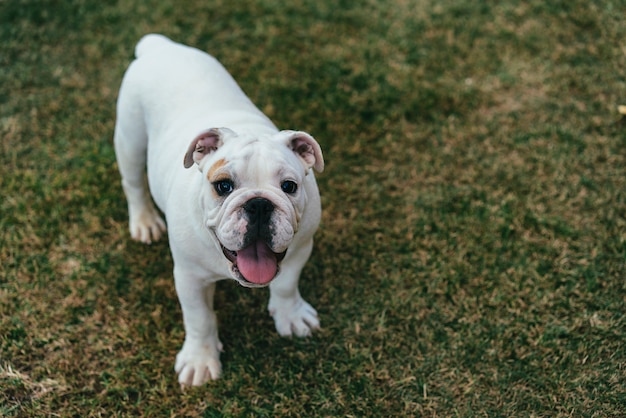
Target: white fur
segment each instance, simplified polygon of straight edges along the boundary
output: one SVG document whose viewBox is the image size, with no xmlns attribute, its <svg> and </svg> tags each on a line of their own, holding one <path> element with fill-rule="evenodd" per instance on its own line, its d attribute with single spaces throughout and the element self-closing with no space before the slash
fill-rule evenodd
<svg viewBox="0 0 626 418">
<path fill-rule="evenodd" d="M 222 252 L 220 244 L 236 252 L 242 247 L 247 221 L 242 215 L 242 207 L 251 197 L 264 197 L 276 206 L 272 216 L 272 252 L 287 251 L 278 274 L 270 284 L 269 308 L 280 336 L 307 336 L 320 326 L 317 313 L 300 295 L 298 288 L 299 275 L 312 250 L 312 237 L 319 223 L 321 214 L 319 194 L 311 166 L 321 172 L 324 163 L 317 144 L 307 133 L 279 130 L 245 95 L 219 62 L 204 52 L 175 43 L 160 35 L 147 35 L 137 44 L 136 51 L 137 59 L 129 66 L 120 88 L 115 136 L 116 153 L 123 186 L 128 202 L 131 237 L 148 244 L 160 238 L 165 231 L 165 224 L 152 202 L 152 197 L 167 219 L 169 242 L 174 261 L 174 275 L 177 292 L 182 309 L 186 335 L 184 344 L 176 359 L 175 369 L 182 385 L 198 385 L 220 376 L 221 368 L 219 357 L 222 345 L 219 339 L 213 305 L 215 281 L 232 277 L 247 286 L 255 286 L 240 279 Z M 237 188 L 227 197 L 217 197 L 209 175 L 236 178 Z M 217 147 L 193 152 L 194 167 L 186 169 L 182 161 L 191 161 L 194 141 L 210 128 L 224 128 L 210 130 Z M 299 186 L 297 194 L 287 195 L 279 186 L 284 179 L 294 180 Z M 220 167 L 224 160 L 229 165 Z"/>
</svg>

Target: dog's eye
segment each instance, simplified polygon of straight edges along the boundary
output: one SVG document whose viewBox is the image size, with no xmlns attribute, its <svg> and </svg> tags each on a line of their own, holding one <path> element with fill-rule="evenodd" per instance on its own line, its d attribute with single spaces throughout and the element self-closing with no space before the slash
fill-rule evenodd
<svg viewBox="0 0 626 418">
<path fill-rule="evenodd" d="M 216 191 L 219 196 L 224 196 L 230 193 L 234 190 L 234 185 L 232 181 L 228 179 L 224 179 L 226 180 L 220 180 L 213 183 L 213 185 Z"/>
<path fill-rule="evenodd" d="M 288 181 L 284 181 L 281 185 L 281 188 L 284 193 L 290 194 L 294 194 L 297 190 L 298 186 L 297 185 L 294 181 L 286 180 Z"/>
</svg>

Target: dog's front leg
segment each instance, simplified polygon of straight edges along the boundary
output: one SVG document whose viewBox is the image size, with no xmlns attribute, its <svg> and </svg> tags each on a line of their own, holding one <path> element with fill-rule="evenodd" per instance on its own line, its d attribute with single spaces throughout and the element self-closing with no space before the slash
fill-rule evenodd
<svg viewBox="0 0 626 418">
<path fill-rule="evenodd" d="M 182 309 L 185 332 L 185 341 L 181 350 L 176 357 L 175 369 L 178 374 L 178 379 L 181 386 L 188 385 L 199 386 L 209 380 L 215 380 L 219 378 L 221 373 L 221 364 L 219 358 L 222 345 L 218 337 L 217 319 L 213 309 L 213 298 L 215 290 L 215 283 L 205 284 L 201 280 L 191 279 L 182 272 L 175 270 L 176 289 Z"/>
<path fill-rule="evenodd" d="M 280 336 L 291 336 L 306 337 L 311 335 L 313 331 L 321 328 L 317 312 L 312 306 L 301 297 L 298 287 L 299 276 L 312 250 L 313 243 L 311 239 L 308 244 L 294 250 L 283 262 L 280 273 L 270 284 L 270 300 L 268 306 L 269 313 L 274 319 L 276 328 Z"/>
</svg>

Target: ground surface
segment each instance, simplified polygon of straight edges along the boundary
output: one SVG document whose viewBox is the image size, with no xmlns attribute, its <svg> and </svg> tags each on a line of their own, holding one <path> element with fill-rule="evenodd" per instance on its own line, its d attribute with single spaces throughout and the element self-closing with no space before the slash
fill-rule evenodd
<svg viewBox="0 0 626 418">
<path fill-rule="evenodd" d="M 626 127 L 616 109 L 626 102 L 625 1 L 420 1 L 412 0 L 180 1 L 13 0 L 0 3 L 0 415 L 6 416 L 442 416 L 623 416 L 626 404 Z M 172 263 L 166 242 L 145 246 L 130 241 L 124 201 L 112 146 L 116 92 L 137 40 L 147 32 L 159 32 L 212 53 L 228 67 L 247 93 L 281 128 L 309 130 L 322 144 L 328 168 L 319 178 L 325 212 L 313 255 L 302 277 L 302 292 L 320 313 L 324 331 L 307 340 L 279 339 L 265 310 L 267 292 L 220 283 L 216 303 L 225 347 L 223 380 L 198 389 L 180 392 L 173 370 L 174 356 L 182 344 L 183 330 L 171 274 Z"/>
</svg>

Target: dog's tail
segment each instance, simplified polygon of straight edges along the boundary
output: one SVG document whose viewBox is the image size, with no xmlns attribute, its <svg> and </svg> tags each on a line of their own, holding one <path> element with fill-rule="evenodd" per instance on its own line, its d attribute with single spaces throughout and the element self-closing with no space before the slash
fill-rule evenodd
<svg viewBox="0 0 626 418">
<path fill-rule="evenodd" d="M 169 43 L 174 43 L 170 39 L 162 35 L 158 34 L 148 34 L 143 36 L 137 44 L 135 50 L 135 55 L 137 59 L 142 55 L 154 49 L 160 48 L 164 46 Z"/>
</svg>

